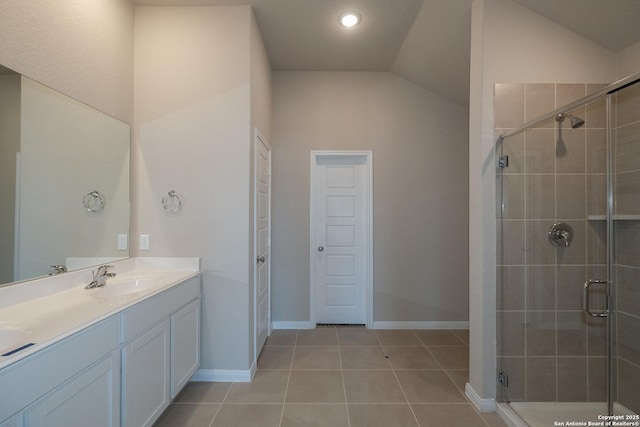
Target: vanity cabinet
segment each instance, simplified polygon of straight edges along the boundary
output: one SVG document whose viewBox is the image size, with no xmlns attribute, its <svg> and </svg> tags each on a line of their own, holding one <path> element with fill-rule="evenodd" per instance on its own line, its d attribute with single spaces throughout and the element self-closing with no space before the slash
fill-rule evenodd
<svg viewBox="0 0 640 427">
<path fill-rule="evenodd" d="M 119 313 L 113 315 L 9 366 L 0 370 L 0 427 L 67 427 L 76 426 L 107 427 L 141 427 L 153 424 L 199 367 L 200 339 L 200 276 L 186 280 Z"/>
<path fill-rule="evenodd" d="M 16 416 L 9 419 L 2 423 L 0 423 L 0 427 L 23 427 L 22 418 L 24 417 L 20 416 Z"/>
<path fill-rule="evenodd" d="M 119 426 L 120 400 L 120 364 L 118 334 L 119 330 L 119 318 L 112 316 L 12 365 L 0 370 L 0 420 L 4 420 L 13 415 L 8 424 L 27 427 L 44 425 L 51 426 L 73 426 L 80 415 L 75 415 L 74 411 L 85 415 L 82 408 L 87 406 L 89 411 L 96 410 L 109 423 L 100 425 L 115 427 Z M 96 425 L 94 422 L 84 425 Z"/>
<path fill-rule="evenodd" d="M 165 320 L 133 340 L 122 349 L 123 374 L 123 393 L 122 398 L 123 426 L 150 426 L 159 417 L 170 402 L 169 388 L 170 376 L 170 336 L 169 321 Z"/>
<path fill-rule="evenodd" d="M 120 414 L 119 407 L 120 384 L 119 380 L 120 372 L 120 360 L 117 350 L 113 353 L 75 377 L 59 387 L 25 411 L 25 425 L 33 427 L 62 427 L 77 426 L 110 427 L 118 426 Z"/>
<path fill-rule="evenodd" d="M 190 378 L 199 366 L 199 354 L 200 334 L 199 329 L 200 277 L 190 280 L 125 311 L 122 315 L 122 421 L 122 427 L 141 427 L 151 426 L 158 418 Z"/>
<path fill-rule="evenodd" d="M 200 365 L 200 304 L 198 300 L 192 302 L 171 316 L 171 335 L 172 339 L 171 352 L 171 398 L 173 400 L 190 379 Z"/>
</svg>

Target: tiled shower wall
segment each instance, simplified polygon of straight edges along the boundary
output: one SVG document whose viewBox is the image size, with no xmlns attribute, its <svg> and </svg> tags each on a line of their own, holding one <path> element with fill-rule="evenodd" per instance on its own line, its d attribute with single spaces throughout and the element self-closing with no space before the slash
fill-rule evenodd
<svg viewBox="0 0 640 427">
<path fill-rule="evenodd" d="M 588 215 L 604 215 L 606 211 L 606 126 L 605 105 L 603 101 L 570 112 L 586 120 L 585 125 L 573 130 L 567 118 L 558 134 L 558 122 L 552 119 L 536 128 L 504 140 L 496 154 L 509 155 L 509 166 L 497 172 L 498 252 L 497 290 L 498 370 L 508 375 L 508 387 L 499 387 L 500 398 L 509 401 L 606 401 L 606 323 L 604 319 L 587 318 L 582 311 L 582 291 L 587 278 L 606 279 L 606 245 L 605 220 L 588 220 Z M 580 98 L 602 86 L 579 84 L 500 84 L 495 86 L 495 104 L 496 136 Z M 574 230 L 573 240 L 568 248 L 553 248 L 547 237 L 548 229 L 556 222 L 568 223 Z M 603 306 L 602 290 L 594 290 L 593 309 Z"/>
<path fill-rule="evenodd" d="M 606 119 L 605 100 L 600 100 L 570 113 L 585 119 L 585 125 L 577 129 L 570 129 L 569 119 L 564 120 L 560 134 L 557 122 L 553 119 L 534 129 L 507 139 L 498 147 L 497 155 L 509 155 L 509 166 L 497 172 L 498 251 L 497 292 L 498 371 L 508 375 L 508 387 L 499 386 L 500 398 L 509 401 L 606 401 L 606 319 L 587 317 L 582 310 L 583 285 L 586 279 L 606 279 Z M 636 413 L 640 412 L 640 401 L 637 390 L 640 386 L 640 83 L 620 91 L 612 97 L 613 113 L 615 219 L 615 326 L 614 369 L 616 377 L 614 399 Z M 566 84 L 501 84 L 495 86 L 496 108 L 496 136 L 598 89 L 602 85 Z M 574 231 L 574 238 L 569 248 L 553 248 L 547 238 L 548 229 L 555 222 L 569 223 Z M 595 287 L 592 293 L 591 309 L 598 310 L 604 306 L 604 289 Z"/>
</svg>

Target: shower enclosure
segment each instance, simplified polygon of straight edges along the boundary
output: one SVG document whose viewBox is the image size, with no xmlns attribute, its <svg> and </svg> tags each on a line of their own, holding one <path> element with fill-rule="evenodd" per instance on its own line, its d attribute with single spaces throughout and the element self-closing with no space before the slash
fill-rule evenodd
<svg viewBox="0 0 640 427">
<path fill-rule="evenodd" d="M 640 424 L 640 307 L 640 74 L 609 85 L 575 84 L 500 84 L 495 87 L 497 222 L 497 342 L 498 400 L 506 412 L 513 411 L 531 426 L 553 426 L 554 422 L 581 421 L 603 421 L 602 415 L 623 415 L 622 421 Z"/>
</svg>

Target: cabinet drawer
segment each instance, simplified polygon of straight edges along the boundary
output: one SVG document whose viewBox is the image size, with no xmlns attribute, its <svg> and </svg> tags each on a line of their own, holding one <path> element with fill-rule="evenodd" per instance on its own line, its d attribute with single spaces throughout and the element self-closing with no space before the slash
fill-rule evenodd
<svg viewBox="0 0 640 427">
<path fill-rule="evenodd" d="M 200 296 L 200 276 L 190 279 L 156 296 L 151 298 L 147 301 L 125 311 L 121 316 L 121 342 L 124 343 L 152 326 L 161 320 L 169 316 L 174 312 Z"/>
<path fill-rule="evenodd" d="M 1 370 L 0 379 L 0 420 L 4 420 L 21 410 L 53 389 L 86 368 L 118 347 L 119 316 L 113 316 L 66 339 Z"/>
</svg>

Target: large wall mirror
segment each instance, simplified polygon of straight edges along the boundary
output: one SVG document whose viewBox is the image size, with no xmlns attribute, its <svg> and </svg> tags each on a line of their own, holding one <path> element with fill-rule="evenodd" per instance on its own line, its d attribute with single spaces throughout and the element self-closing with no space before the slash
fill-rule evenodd
<svg viewBox="0 0 640 427">
<path fill-rule="evenodd" d="M 0 65 L 0 285 L 21 281 L 128 257 L 128 244 L 130 209 L 129 193 L 130 155 L 130 130 L 128 125 L 120 121 Z"/>
</svg>

